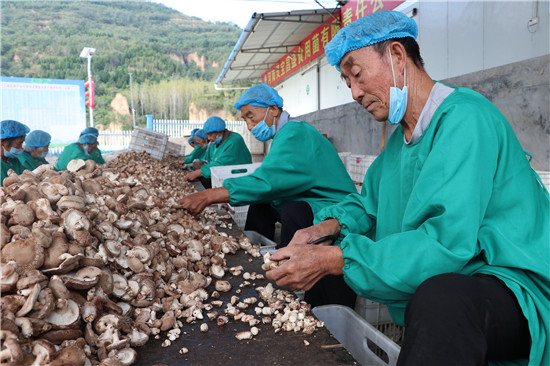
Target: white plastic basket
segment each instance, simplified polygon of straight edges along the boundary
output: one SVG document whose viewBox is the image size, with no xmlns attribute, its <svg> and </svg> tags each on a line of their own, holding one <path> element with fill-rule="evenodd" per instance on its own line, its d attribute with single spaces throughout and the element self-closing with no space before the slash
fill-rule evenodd
<svg viewBox="0 0 550 366">
<path fill-rule="evenodd" d="M 541 181 L 548 191 L 550 191 L 550 172 L 548 171 L 536 171 L 536 172 L 540 178 Z"/>
<path fill-rule="evenodd" d="M 400 350 L 400 346 L 390 339 L 386 335 L 364 319 L 360 317 L 357 313 L 350 308 L 342 305 L 322 305 L 312 309 L 315 316 L 324 322 L 325 325 L 332 334 L 352 355 L 362 366 L 392 366 L 396 365 Z M 376 351 L 378 350 L 382 351 L 382 356 Z M 377 348 L 374 350 L 370 348 Z"/>
<path fill-rule="evenodd" d="M 167 141 L 165 150 L 165 154 L 168 154 L 172 156 L 179 157 L 183 156 L 184 146 L 173 142 Z"/>
<path fill-rule="evenodd" d="M 145 128 L 135 127 L 132 136 L 129 146 L 129 150 L 133 150 L 138 152 L 143 151 L 147 152 L 152 157 L 161 160 L 164 156 L 164 154 L 168 140 L 168 135 L 156 132 Z"/>
<path fill-rule="evenodd" d="M 351 154 L 351 152 L 340 152 L 338 154 L 342 161 L 345 167 L 346 166 L 347 168 L 347 160 L 348 158 Z"/>
<path fill-rule="evenodd" d="M 247 164 L 211 167 L 211 174 L 212 188 L 217 188 L 222 186 L 224 179 L 233 178 L 250 174 L 256 170 L 262 163 L 253 163 L 251 164 Z M 240 229 L 244 229 L 245 225 L 249 206 L 235 206 L 228 205 L 230 210 L 230 214 Z"/>
<path fill-rule="evenodd" d="M 273 241 L 255 231 L 243 231 L 244 234 L 250 239 L 253 244 L 260 245 L 260 251 L 262 255 L 266 253 L 266 252 L 270 252 L 272 255 L 276 250 L 276 243 Z"/>
<path fill-rule="evenodd" d="M 377 157 L 374 155 L 362 155 L 350 154 L 346 159 L 346 166 L 348 173 L 352 179 L 356 183 L 363 183 L 364 177 L 368 168 Z"/>
</svg>

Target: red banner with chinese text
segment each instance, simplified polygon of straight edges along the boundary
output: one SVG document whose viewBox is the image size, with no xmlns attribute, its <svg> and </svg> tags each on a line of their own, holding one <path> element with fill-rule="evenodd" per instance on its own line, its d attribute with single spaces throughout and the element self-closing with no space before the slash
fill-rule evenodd
<svg viewBox="0 0 550 366">
<path fill-rule="evenodd" d="M 332 17 L 329 21 L 333 24 L 325 24 L 320 26 L 289 53 L 284 56 L 267 71 L 262 76 L 262 82 L 272 86 L 276 84 L 313 60 L 324 54 L 324 46 L 335 36 L 339 29 L 362 17 L 380 10 L 392 10 L 406 0 L 350 0 L 346 5 L 341 8 L 341 13 L 342 25 L 340 26 L 337 20 Z"/>
</svg>

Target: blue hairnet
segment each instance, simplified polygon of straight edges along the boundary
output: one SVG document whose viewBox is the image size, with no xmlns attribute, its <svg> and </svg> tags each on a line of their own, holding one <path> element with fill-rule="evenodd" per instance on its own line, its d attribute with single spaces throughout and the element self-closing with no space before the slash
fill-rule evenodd
<svg viewBox="0 0 550 366">
<path fill-rule="evenodd" d="M 215 132 L 220 132 L 225 130 L 226 126 L 225 121 L 221 118 L 217 116 L 213 116 L 209 118 L 208 118 L 204 124 L 203 128 L 204 132 L 208 133 Z"/>
<path fill-rule="evenodd" d="M 44 131 L 40 130 L 33 130 L 33 131 L 29 133 L 26 137 L 25 141 L 25 145 L 29 147 L 42 147 L 47 146 L 50 144 L 51 140 L 51 135 L 48 133 Z"/>
<path fill-rule="evenodd" d="M 190 135 L 193 136 L 194 136 L 196 132 L 200 130 L 200 128 L 195 128 L 191 131 Z"/>
<path fill-rule="evenodd" d="M 99 130 L 97 128 L 93 127 L 86 127 L 80 134 L 80 135 L 89 134 L 97 136 L 99 135 Z"/>
<path fill-rule="evenodd" d="M 404 14 L 396 11 L 378 11 L 355 21 L 340 30 L 336 35 L 325 47 L 325 52 L 328 62 L 340 71 L 339 64 L 346 53 L 367 46 L 390 39 L 409 37 L 416 39 L 418 32 L 416 22 Z"/>
<path fill-rule="evenodd" d="M 237 101 L 234 106 L 237 110 L 241 110 L 242 106 L 246 105 L 250 105 L 264 107 L 268 107 L 272 105 L 276 105 L 277 107 L 282 108 L 283 106 L 283 99 L 279 95 L 277 91 L 271 87 L 265 84 L 258 84 L 246 90 Z"/>
<path fill-rule="evenodd" d="M 205 131 L 201 129 L 195 129 L 197 130 L 193 133 L 192 131 L 192 136 L 200 138 L 207 139 L 208 137 Z"/>
<path fill-rule="evenodd" d="M 84 144 L 93 144 L 97 142 L 97 136 L 90 134 L 82 134 L 77 141 L 77 143 Z"/>
<path fill-rule="evenodd" d="M 0 139 L 5 139 L 18 137 L 25 136 L 29 133 L 30 129 L 26 125 L 14 120 L 3 120 L 0 124 Z"/>
<path fill-rule="evenodd" d="M 190 145 L 191 143 L 195 142 L 194 139 L 194 137 L 192 136 L 190 136 L 187 141 Z"/>
</svg>

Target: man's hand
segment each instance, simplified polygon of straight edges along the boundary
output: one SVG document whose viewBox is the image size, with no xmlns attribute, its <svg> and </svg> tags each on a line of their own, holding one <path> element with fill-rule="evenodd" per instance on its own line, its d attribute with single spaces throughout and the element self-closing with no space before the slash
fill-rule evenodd
<svg viewBox="0 0 550 366">
<path fill-rule="evenodd" d="M 181 199 L 177 201 L 184 208 L 188 210 L 191 214 L 196 215 L 200 213 L 208 206 L 215 203 L 220 203 L 229 202 L 229 194 L 228 190 L 224 186 L 219 188 L 209 189 L 199 192 L 188 195 Z"/>
<path fill-rule="evenodd" d="M 193 181 L 202 176 L 201 170 L 194 170 L 196 171 L 189 172 L 189 173 L 185 175 L 185 180 L 188 181 Z"/>
<path fill-rule="evenodd" d="M 341 226 L 336 219 L 331 219 L 320 222 L 316 225 L 303 229 L 296 231 L 292 239 L 287 246 L 291 246 L 299 244 L 308 244 L 322 237 L 329 235 L 339 235 L 340 230 Z M 320 245 L 328 245 L 332 243 L 327 240 L 326 242 L 320 243 Z M 275 261 L 279 259 L 274 258 Z"/>
<path fill-rule="evenodd" d="M 270 257 L 273 260 L 289 259 L 279 267 L 265 272 L 268 279 L 276 281 L 277 285 L 288 287 L 294 290 L 310 290 L 316 282 L 326 275 L 338 275 L 343 273 L 344 260 L 342 257 L 342 249 L 338 246 L 298 245 L 293 245 L 280 249 Z"/>
<path fill-rule="evenodd" d="M 198 170 L 206 163 L 203 161 L 196 161 L 197 162 L 194 162 L 192 167 L 194 168 L 192 169 Z"/>
</svg>

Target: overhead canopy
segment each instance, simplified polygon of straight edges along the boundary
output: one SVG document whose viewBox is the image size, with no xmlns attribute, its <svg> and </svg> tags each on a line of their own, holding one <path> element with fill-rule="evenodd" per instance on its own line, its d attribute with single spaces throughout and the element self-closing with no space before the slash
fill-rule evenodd
<svg viewBox="0 0 550 366">
<path fill-rule="evenodd" d="M 287 12 L 267 13 L 254 13 L 251 19 L 236 44 L 216 82 L 216 87 L 232 87 L 236 81 L 249 81 L 253 83 L 259 82 L 263 73 L 288 53 L 322 24 L 333 24 L 330 19 L 339 13 L 339 7 L 330 9 L 310 10 L 300 10 Z"/>
</svg>

